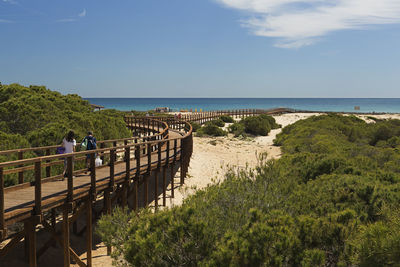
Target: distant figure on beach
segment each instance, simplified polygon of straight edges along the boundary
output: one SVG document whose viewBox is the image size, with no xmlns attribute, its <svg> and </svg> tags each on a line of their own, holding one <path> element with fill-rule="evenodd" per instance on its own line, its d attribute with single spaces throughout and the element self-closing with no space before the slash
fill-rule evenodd
<svg viewBox="0 0 400 267">
<path fill-rule="evenodd" d="M 62 142 L 62 146 L 63 146 L 65 150 L 64 151 L 65 154 L 75 152 L 76 142 L 75 138 L 74 140 L 75 135 L 73 131 L 69 131 L 65 137 Z M 67 171 L 66 173 L 67 167 L 67 158 L 64 158 L 64 167 L 63 176 L 66 177 L 67 175 Z"/>
<path fill-rule="evenodd" d="M 181 113 L 178 114 L 178 118 L 180 121 L 181 117 Z"/>
<path fill-rule="evenodd" d="M 91 131 L 88 131 L 87 135 L 83 140 L 81 144 L 82 151 L 87 150 L 94 150 L 97 148 L 96 139 Z M 86 165 L 89 170 L 90 170 L 90 154 L 87 154 L 86 157 Z"/>
<path fill-rule="evenodd" d="M 177 114 L 175 112 L 174 117 L 174 119 L 177 120 Z"/>
</svg>

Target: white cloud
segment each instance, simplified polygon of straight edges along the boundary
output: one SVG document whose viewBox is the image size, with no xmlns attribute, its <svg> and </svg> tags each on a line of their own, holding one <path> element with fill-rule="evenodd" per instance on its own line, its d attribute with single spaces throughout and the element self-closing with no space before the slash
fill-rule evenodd
<svg viewBox="0 0 400 267">
<path fill-rule="evenodd" d="M 85 10 L 84 8 L 82 12 L 77 15 L 80 17 L 85 17 L 86 15 L 86 8 Z"/>
<path fill-rule="evenodd" d="M 84 18 L 86 15 L 86 9 L 82 9 L 84 10 L 75 17 L 67 18 L 56 20 L 56 22 L 74 22 L 78 21 L 78 19 Z"/>
<path fill-rule="evenodd" d="M 248 18 L 242 21 L 243 26 L 249 28 L 253 34 L 260 36 L 279 38 L 275 46 L 286 48 L 297 48 L 313 44 L 321 37 L 335 31 L 354 29 L 365 29 L 370 25 L 395 24 L 400 23 L 400 0 L 215 0 L 226 6 L 232 8 L 247 12 Z"/>
<path fill-rule="evenodd" d="M 16 5 L 17 3 L 18 5 L 18 2 L 14 0 L 2 0 L 3 2 Z"/>
</svg>

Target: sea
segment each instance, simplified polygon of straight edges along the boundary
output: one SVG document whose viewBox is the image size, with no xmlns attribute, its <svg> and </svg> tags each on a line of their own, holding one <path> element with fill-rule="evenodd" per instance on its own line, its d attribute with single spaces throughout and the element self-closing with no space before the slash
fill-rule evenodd
<svg viewBox="0 0 400 267">
<path fill-rule="evenodd" d="M 155 109 L 157 107 L 167 107 L 174 111 L 186 110 L 199 111 L 225 110 L 242 109 L 268 109 L 282 107 L 298 110 L 311 111 L 353 112 L 372 113 L 400 113 L 400 98 L 84 98 L 91 103 L 103 106 L 107 109 L 115 109 L 123 111 L 146 111 Z"/>
</svg>

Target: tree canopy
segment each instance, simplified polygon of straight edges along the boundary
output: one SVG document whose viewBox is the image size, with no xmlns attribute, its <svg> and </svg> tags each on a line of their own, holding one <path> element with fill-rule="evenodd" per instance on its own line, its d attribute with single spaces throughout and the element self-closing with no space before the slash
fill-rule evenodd
<svg viewBox="0 0 400 267">
<path fill-rule="evenodd" d="M 93 112 L 89 102 L 74 94 L 64 95 L 58 92 L 50 90 L 43 86 L 31 86 L 27 87 L 17 84 L 10 84 L 8 85 L 0 85 L 0 150 L 6 150 L 20 148 L 54 145 L 60 144 L 68 131 L 73 130 L 78 143 L 83 139 L 89 130 L 92 131 L 98 140 L 115 139 L 129 137 L 130 133 L 123 119 L 125 113 L 114 110 L 106 110 Z M 0 156 L 0 161 L 16 159 L 16 154 L 10 157 Z M 12 185 L 15 181 L 11 176 L 7 178 L 6 185 Z M 30 156 L 28 152 L 25 156 Z"/>
</svg>

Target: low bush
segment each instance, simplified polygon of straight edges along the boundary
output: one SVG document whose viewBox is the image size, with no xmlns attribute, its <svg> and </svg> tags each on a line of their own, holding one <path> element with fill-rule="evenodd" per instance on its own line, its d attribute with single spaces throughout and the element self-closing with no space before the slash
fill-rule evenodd
<svg viewBox="0 0 400 267">
<path fill-rule="evenodd" d="M 206 124 L 206 125 L 197 130 L 197 136 L 209 135 L 210 136 L 224 136 L 228 133 L 216 125 L 214 124 Z"/>
<path fill-rule="evenodd" d="M 245 128 L 243 124 L 241 123 L 236 122 L 234 123 L 228 127 L 228 131 L 231 133 L 233 133 L 235 137 L 241 136 L 245 136 Z"/>
<path fill-rule="evenodd" d="M 233 123 L 235 122 L 233 118 L 230 116 L 224 115 L 220 117 L 221 120 L 226 123 Z"/>
<path fill-rule="evenodd" d="M 246 133 L 254 135 L 264 135 L 262 136 L 268 135 L 271 129 L 275 129 L 281 127 L 278 125 L 273 117 L 263 114 L 261 115 L 252 117 L 248 117 L 242 120 L 238 123 L 235 123 L 229 126 L 229 132 L 233 133 L 236 137 L 242 135 L 243 137 Z"/>
<path fill-rule="evenodd" d="M 225 122 L 224 121 L 220 119 L 216 119 L 216 120 L 209 121 L 204 124 L 207 125 L 214 125 L 218 127 L 223 127 L 225 126 Z"/>
</svg>

